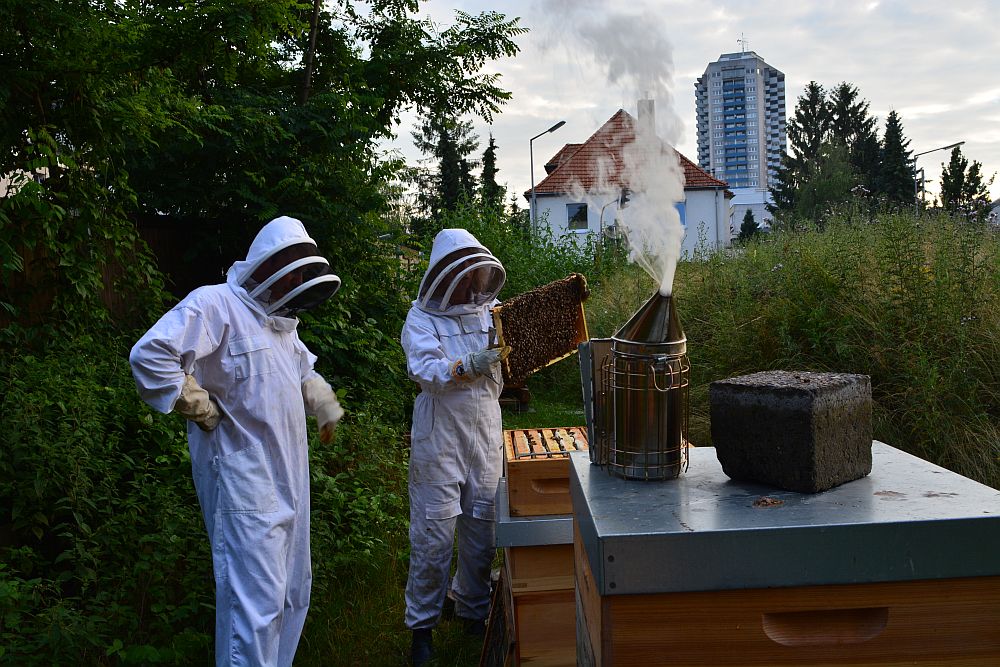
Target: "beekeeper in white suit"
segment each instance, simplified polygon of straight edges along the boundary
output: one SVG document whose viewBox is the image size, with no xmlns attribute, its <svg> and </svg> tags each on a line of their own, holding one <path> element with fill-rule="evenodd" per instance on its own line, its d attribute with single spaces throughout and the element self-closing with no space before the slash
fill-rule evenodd
<svg viewBox="0 0 1000 667">
<path fill-rule="evenodd" d="M 502 382 L 499 364 L 510 348 L 499 349 L 491 339 L 492 309 L 506 276 L 501 263 L 465 229 L 444 229 L 434 239 L 428 268 L 400 335 L 410 377 L 421 385 L 413 410 L 409 480 L 411 554 L 406 592 L 406 626 L 412 630 L 411 659 L 416 666 L 428 662 L 433 652 L 431 629 L 438 623 L 449 586 L 449 575 L 456 530 L 458 535 L 458 564 L 451 586 L 456 615 L 466 620 L 468 632 L 481 632 L 488 612 L 491 562 L 495 551 L 494 499 L 502 463 L 502 426 L 498 400 Z"/>
<path fill-rule="evenodd" d="M 245 261 L 237 261 L 228 271 L 226 283 L 197 288 L 160 319 L 132 348 L 130 361 L 141 397 L 160 413 L 177 412 L 189 420 L 187 431 L 195 486 L 210 539 L 216 590 L 216 665 L 290 666 L 293 659 L 309 605 L 311 581 L 309 530 L 310 509 L 306 414 L 316 415 L 322 439 L 328 442 L 343 411 L 332 388 L 313 368 L 316 358 L 298 338 L 296 312 L 315 306 L 331 296 L 341 285 L 299 220 L 281 216 L 265 225 L 255 237 Z"/>
</svg>

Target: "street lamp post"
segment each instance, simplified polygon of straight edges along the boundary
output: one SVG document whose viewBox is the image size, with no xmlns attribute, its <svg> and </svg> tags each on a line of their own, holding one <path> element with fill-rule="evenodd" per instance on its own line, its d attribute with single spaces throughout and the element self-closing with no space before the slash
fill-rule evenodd
<svg viewBox="0 0 1000 667">
<path fill-rule="evenodd" d="M 533 158 L 533 141 L 545 134 L 553 132 L 564 125 L 566 121 L 562 120 L 546 130 L 536 135 L 529 140 L 529 152 L 531 175 L 531 198 L 530 225 L 531 231 L 535 232 L 536 210 L 536 203 L 534 179 Z"/>
<path fill-rule="evenodd" d="M 923 181 L 923 177 L 918 181 L 916 177 L 917 171 L 916 167 L 917 163 L 917 158 L 922 155 L 942 150 L 946 150 L 955 148 L 964 144 L 964 140 L 949 145 L 913 154 L 911 157 L 914 175 L 914 191 L 915 197 L 914 199 L 915 213 L 919 214 L 920 192 L 920 186 Z M 920 171 L 922 175 L 923 170 Z"/>
</svg>

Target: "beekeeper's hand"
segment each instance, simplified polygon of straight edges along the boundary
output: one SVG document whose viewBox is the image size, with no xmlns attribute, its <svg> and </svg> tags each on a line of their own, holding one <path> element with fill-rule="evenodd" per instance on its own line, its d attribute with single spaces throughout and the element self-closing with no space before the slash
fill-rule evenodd
<svg viewBox="0 0 1000 667">
<path fill-rule="evenodd" d="M 200 386 L 191 374 L 187 374 L 180 395 L 174 405 L 174 410 L 185 418 L 194 422 L 204 431 L 211 431 L 217 427 L 221 418 L 221 415 L 215 401 L 211 399 L 207 391 Z"/>
<path fill-rule="evenodd" d="M 328 444 L 333 441 L 334 435 L 338 423 L 345 413 L 335 393 L 327 382 L 320 377 L 314 377 L 302 384 L 303 397 L 308 413 L 316 416 L 319 428 L 321 442 Z"/>
<path fill-rule="evenodd" d="M 474 377 L 488 374 L 492 376 L 492 366 L 499 363 L 508 357 L 511 351 L 511 346 L 491 346 L 467 355 L 467 364 L 469 369 Z"/>
</svg>

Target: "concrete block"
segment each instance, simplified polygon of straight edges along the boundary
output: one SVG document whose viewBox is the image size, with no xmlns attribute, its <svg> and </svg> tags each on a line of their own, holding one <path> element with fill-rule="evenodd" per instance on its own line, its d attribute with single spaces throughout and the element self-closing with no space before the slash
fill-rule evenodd
<svg viewBox="0 0 1000 667">
<path fill-rule="evenodd" d="M 811 493 L 825 490 L 870 474 L 872 466 L 871 384 L 869 376 L 856 374 L 768 371 L 712 382 L 710 386 L 711 434 L 718 458 L 725 473 L 734 480 L 761 482 L 787 490 Z"/>
</svg>

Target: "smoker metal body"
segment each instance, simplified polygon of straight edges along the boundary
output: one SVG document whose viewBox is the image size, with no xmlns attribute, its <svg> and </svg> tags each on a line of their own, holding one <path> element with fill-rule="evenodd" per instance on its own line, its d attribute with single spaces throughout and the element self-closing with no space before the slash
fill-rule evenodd
<svg viewBox="0 0 1000 667">
<path fill-rule="evenodd" d="M 657 293 L 652 296 L 611 339 L 594 339 L 580 346 L 581 373 L 592 463 L 607 467 L 608 471 L 624 479 L 661 480 L 676 478 L 687 464 L 686 434 L 688 429 L 690 368 L 686 353 L 686 339 L 680 325 L 672 298 Z"/>
</svg>

